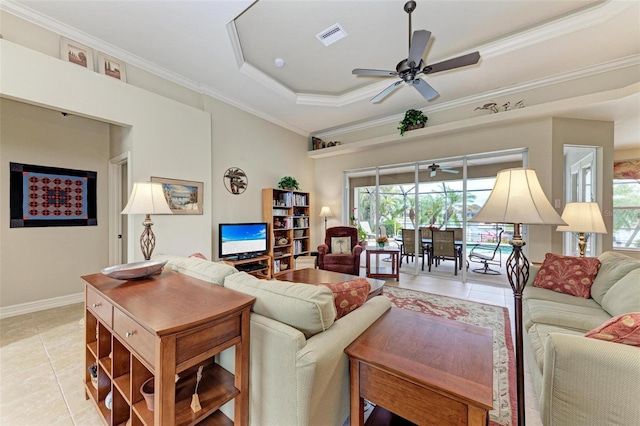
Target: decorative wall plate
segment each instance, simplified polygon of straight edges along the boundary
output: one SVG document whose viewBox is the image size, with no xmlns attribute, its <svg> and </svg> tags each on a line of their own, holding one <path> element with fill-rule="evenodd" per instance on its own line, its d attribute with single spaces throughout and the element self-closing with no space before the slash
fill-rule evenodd
<svg viewBox="0 0 640 426">
<path fill-rule="evenodd" d="M 227 169 L 225 173 L 223 178 L 226 189 L 231 193 L 235 195 L 239 195 L 245 191 L 248 185 L 248 181 L 247 177 L 245 173 L 242 169 L 236 167 L 232 167 Z"/>
</svg>

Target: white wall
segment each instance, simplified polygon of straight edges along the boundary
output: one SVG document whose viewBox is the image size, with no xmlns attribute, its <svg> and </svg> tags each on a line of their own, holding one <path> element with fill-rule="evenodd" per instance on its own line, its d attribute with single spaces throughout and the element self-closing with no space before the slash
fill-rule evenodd
<svg viewBox="0 0 640 426">
<path fill-rule="evenodd" d="M 108 261 L 107 245 L 95 242 L 106 241 L 108 233 L 107 164 L 109 149 L 109 124 L 70 115 L 64 117 L 60 112 L 0 98 L 0 113 L 2 124 L 0 131 L 0 149 L 2 177 L 0 187 L 3 208 L 0 214 L 0 240 L 2 254 L 0 260 L 0 299 L 3 306 L 14 305 L 40 299 L 47 299 L 82 292 L 81 275 L 93 273 L 106 265 Z M 98 197 L 97 226 L 9 228 L 9 187 L 9 162 L 92 171 L 97 172 Z"/>
<path fill-rule="evenodd" d="M 152 176 L 157 176 L 202 181 L 207 192 L 211 187 L 211 119 L 207 113 L 74 65 L 4 40 L 0 40 L 0 97 L 11 99 L 129 128 L 126 138 L 130 138 L 131 158 L 130 169 L 133 181 L 147 181 Z M 204 195 L 204 215 L 172 216 L 154 216 L 154 230 L 157 237 L 156 252 L 171 252 L 184 255 L 198 250 L 211 257 L 212 198 Z M 128 218 L 132 235 L 140 235 L 143 216 L 138 215 Z M 38 293 L 24 293 L 19 298 L 25 302 L 45 298 Z M 0 287 L 5 288 L 5 274 L 16 274 L 11 265 L 2 268 Z M 132 241 L 129 252 L 136 257 L 129 260 L 143 260 L 136 243 Z M 6 167 L 11 159 L 3 156 L 1 167 L 4 181 Z M 62 296 L 69 294 L 69 289 L 58 288 L 50 292 Z M 3 253 L 11 248 L 3 237 L 0 246 Z M 87 243 L 107 245 L 107 241 L 91 239 Z M 105 143 L 106 155 L 110 155 L 108 133 Z M 75 280 L 78 276 L 70 272 L 68 279 Z M 3 299 L 0 303 L 3 307 L 10 302 Z M 2 199 L 7 200 L 7 192 L 2 192 Z"/>
<path fill-rule="evenodd" d="M 504 124 L 499 126 L 476 128 L 451 134 L 397 143 L 392 146 L 379 146 L 360 152 L 316 159 L 316 180 L 324 184 L 316 186 L 317 204 L 327 205 L 339 212 L 342 208 L 342 171 L 381 165 L 391 165 L 480 153 L 520 148 L 528 149 L 529 162 L 528 166 L 535 169 L 543 189 L 549 200 L 563 199 L 563 143 L 577 143 L 578 139 L 583 144 L 602 146 L 606 153 L 605 160 L 611 160 L 613 141 L 612 123 L 579 120 L 544 118 L 535 120 Z M 542 261 L 546 252 L 562 252 L 562 239 L 553 226 L 530 226 L 526 241 L 531 261 Z M 329 219 L 329 226 L 340 224 L 340 218 Z M 555 210 L 561 215 L 563 204 Z M 585 126 L 583 131 L 581 125 Z"/>
<path fill-rule="evenodd" d="M 321 207 L 315 202 L 314 185 L 314 160 L 307 158 L 307 138 L 301 136 L 213 98 L 204 97 L 204 109 L 212 114 L 212 195 L 215 211 L 212 226 L 214 250 L 217 257 L 218 223 L 225 222 L 262 221 L 262 188 L 276 187 L 280 178 L 286 175 L 294 176 L 298 181 L 302 190 L 310 192 L 311 212 L 317 216 Z M 225 189 L 223 178 L 225 171 L 231 167 L 239 167 L 247 174 L 248 186 L 243 194 L 233 195 Z M 317 221 L 321 218 L 311 216 L 312 221 Z"/>
</svg>

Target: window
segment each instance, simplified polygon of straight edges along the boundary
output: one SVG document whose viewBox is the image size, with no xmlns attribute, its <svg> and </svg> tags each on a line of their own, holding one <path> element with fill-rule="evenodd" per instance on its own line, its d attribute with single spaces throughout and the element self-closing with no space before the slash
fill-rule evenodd
<svg viewBox="0 0 640 426">
<path fill-rule="evenodd" d="M 613 199 L 613 248 L 625 249 L 640 250 L 640 160 L 614 162 Z"/>
</svg>

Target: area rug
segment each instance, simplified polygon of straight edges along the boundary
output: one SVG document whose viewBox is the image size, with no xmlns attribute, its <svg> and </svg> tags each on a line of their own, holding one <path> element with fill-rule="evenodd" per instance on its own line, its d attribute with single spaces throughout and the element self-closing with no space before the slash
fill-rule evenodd
<svg viewBox="0 0 640 426">
<path fill-rule="evenodd" d="M 422 292 L 384 285 L 384 293 L 396 307 L 437 316 L 494 330 L 493 337 L 493 408 L 490 412 L 490 426 L 513 426 L 516 422 L 516 375 L 514 351 L 508 312 L 506 308 Z"/>
</svg>

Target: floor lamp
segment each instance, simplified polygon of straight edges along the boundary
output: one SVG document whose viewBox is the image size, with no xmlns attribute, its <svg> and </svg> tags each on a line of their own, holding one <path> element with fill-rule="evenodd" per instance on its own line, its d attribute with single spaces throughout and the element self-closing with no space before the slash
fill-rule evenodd
<svg viewBox="0 0 640 426">
<path fill-rule="evenodd" d="M 522 308 L 522 294 L 529 276 L 529 262 L 522 250 L 526 243 L 522 238 L 520 231 L 522 224 L 541 225 L 564 225 L 565 223 L 548 201 L 539 183 L 534 169 L 516 168 L 499 171 L 495 183 L 486 203 L 470 221 L 475 222 L 514 224 L 514 230 L 513 238 L 509 243 L 512 247 L 512 252 L 509 256 L 506 263 L 507 275 L 514 297 L 515 314 L 517 397 L 518 426 L 525 426 L 524 364 L 523 353 Z"/>
<path fill-rule="evenodd" d="M 566 204 L 561 218 L 568 224 L 564 226 L 559 226 L 555 229 L 560 232 L 574 232 L 579 234 L 579 244 L 580 257 L 584 257 L 586 245 L 585 233 L 607 233 L 607 231 L 598 204 L 594 202 L 572 202 Z"/>
<path fill-rule="evenodd" d="M 153 224 L 150 217 L 151 214 L 173 214 L 165 198 L 163 188 L 160 183 L 144 182 L 136 182 L 134 185 L 127 204 L 120 214 L 145 214 L 146 216 L 143 222 L 144 229 L 140 239 L 140 245 L 145 260 L 150 260 L 153 251 L 155 247 L 156 238 L 151 228 Z"/>
<path fill-rule="evenodd" d="M 329 207 L 327 206 L 323 206 L 321 209 L 320 215 L 319 216 L 324 218 L 325 232 L 326 235 L 327 225 L 327 219 L 328 217 L 332 217 L 333 215 Z"/>
</svg>

